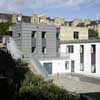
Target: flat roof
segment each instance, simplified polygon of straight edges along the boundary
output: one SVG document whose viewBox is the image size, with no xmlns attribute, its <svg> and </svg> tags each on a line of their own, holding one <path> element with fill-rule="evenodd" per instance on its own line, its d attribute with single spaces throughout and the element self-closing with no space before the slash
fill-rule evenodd
<svg viewBox="0 0 100 100">
<path fill-rule="evenodd" d="M 90 39 L 92 40 L 86 39 L 88 40 L 70 40 L 64 41 L 60 41 L 60 44 L 65 44 L 74 43 L 72 44 L 77 43 L 100 43 L 100 39 Z"/>
</svg>

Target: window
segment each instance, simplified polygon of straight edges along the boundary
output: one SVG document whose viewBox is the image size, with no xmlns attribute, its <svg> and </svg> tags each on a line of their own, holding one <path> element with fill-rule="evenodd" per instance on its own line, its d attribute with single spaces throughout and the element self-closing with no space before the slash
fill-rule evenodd
<svg viewBox="0 0 100 100">
<path fill-rule="evenodd" d="M 80 53 L 84 53 L 84 45 L 80 45 Z"/>
<path fill-rule="evenodd" d="M 79 32 L 75 31 L 73 37 L 75 39 L 79 39 Z"/>
<path fill-rule="evenodd" d="M 31 40 L 32 52 L 33 54 L 35 52 L 36 44 L 36 37 L 35 39 L 36 35 L 36 31 L 33 31 L 31 35 Z"/>
<path fill-rule="evenodd" d="M 80 71 L 84 71 L 84 45 L 80 45 Z"/>
<path fill-rule="evenodd" d="M 91 45 L 91 53 L 95 53 L 96 47 L 95 49 L 95 45 Z"/>
<path fill-rule="evenodd" d="M 45 38 L 46 38 L 46 32 L 42 32 L 42 39 Z"/>
<path fill-rule="evenodd" d="M 20 37 L 22 35 L 19 33 L 17 33 L 17 37 Z"/>
<path fill-rule="evenodd" d="M 48 74 L 52 74 L 52 63 L 44 63 L 43 65 L 46 70 L 48 73 Z"/>
<path fill-rule="evenodd" d="M 73 53 L 74 51 L 74 49 L 72 45 L 68 45 L 70 46 L 67 46 L 67 49 L 68 53 Z"/>
<path fill-rule="evenodd" d="M 66 70 L 69 69 L 69 61 L 65 61 L 65 68 Z"/>
<path fill-rule="evenodd" d="M 95 45 L 91 45 L 91 72 L 94 73 L 96 72 L 96 46 Z"/>
<path fill-rule="evenodd" d="M 46 52 L 46 47 L 42 47 L 42 53 L 45 54 Z"/>
<path fill-rule="evenodd" d="M 36 31 L 33 31 L 32 34 L 32 38 L 35 38 L 36 36 Z"/>
<path fill-rule="evenodd" d="M 59 33 L 57 31 L 56 35 L 56 39 L 59 39 Z"/>
<path fill-rule="evenodd" d="M 37 47 L 32 47 L 32 53 L 36 52 L 35 51 L 35 48 Z"/>
</svg>

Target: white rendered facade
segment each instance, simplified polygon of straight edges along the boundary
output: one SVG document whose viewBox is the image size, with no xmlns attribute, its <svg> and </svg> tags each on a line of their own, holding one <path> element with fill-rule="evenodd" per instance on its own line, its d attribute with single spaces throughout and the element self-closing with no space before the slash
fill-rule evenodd
<svg viewBox="0 0 100 100">
<path fill-rule="evenodd" d="M 87 75 L 89 76 L 100 77 L 100 50 L 99 52 L 100 48 L 100 41 L 94 41 L 86 40 L 88 41 L 74 42 L 70 42 L 64 41 L 66 42 L 61 42 L 60 47 L 60 56 L 65 56 L 65 55 L 69 56 L 65 59 L 61 59 L 55 60 L 57 59 L 53 60 L 55 59 L 50 60 L 49 58 L 49 60 L 45 60 L 41 61 L 43 60 L 40 61 L 42 65 L 45 63 L 52 63 L 52 74 L 63 73 L 73 73 Z M 82 59 L 80 57 L 82 52 L 81 47 L 85 47 L 83 48 L 84 54 L 82 55 L 83 57 L 83 62 L 79 61 Z M 68 51 L 68 46 L 73 46 L 73 51 L 69 50 Z M 95 54 L 93 54 L 93 47 L 95 47 Z M 67 63 L 67 69 L 66 66 L 66 61 Z M 70 53 L 68 52 L 71 51 Z M 93 58 L 93 62 L 92 60 Z"/>
</svg>

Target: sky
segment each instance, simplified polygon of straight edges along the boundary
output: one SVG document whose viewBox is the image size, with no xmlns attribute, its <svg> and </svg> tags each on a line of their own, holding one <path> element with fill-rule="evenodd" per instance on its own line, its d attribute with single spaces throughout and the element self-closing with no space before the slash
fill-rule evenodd
<svg viewBox="0 0 100 100">
<path fill-rule="evenodd" d="M 76 18 L 80 18 L 83 19 L 87 18 L 96 19 L 100 19 L 100 0 L 0 0 L 0 12 L 5 13 L 20 13 L 20 12 L 24 14 L 25 15 L 29 15 L 30 17 L 33 13 L 44 14 L 51 17 L 60 16 L 64 16 L 66 20 L 72 20 Z"/>
</svg>

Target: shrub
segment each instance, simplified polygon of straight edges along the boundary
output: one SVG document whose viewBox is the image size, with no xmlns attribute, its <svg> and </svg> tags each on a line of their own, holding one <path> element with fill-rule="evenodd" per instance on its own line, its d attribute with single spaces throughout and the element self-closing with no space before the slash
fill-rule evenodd
<svg viewBox="0 0 100 100">
<path fill-rule="evenodd" d="M 22 62 L 20 61 L 22 60 L 18 60 L 17 62 L 16 73 L 16 81 L 15 83 L 17 87 L 17 90 L 16 94 L 17 100 L 79 100 L 79 96 L 78 95 L 74 95 L 70 94 L 66 90 L 62 89 L 54 84 L 49 82 L 50 81 L 44 81 L 44 80 L 41 76 L 33 74 L 28 68 L 27 66 L 25 67 L 24 67 Z"/>
<path fill-rule="evenodd" d="M 19 91 L 18 98 L 20 100 L 78 100 L 80 99 L 76 98 L 76 94 L 75 96 L 70 94 L 66 91 L 65 90 L 60 88 L 61 87 L 56 86 L 55 84 L 44 81 L 42 77 L 38 75 L 34 75 L 32 72 L 28 71 L 24 74 L 24 79 L 25 80 L 21 81 L 20 85 L 21 84 Z"/>
</svg>

